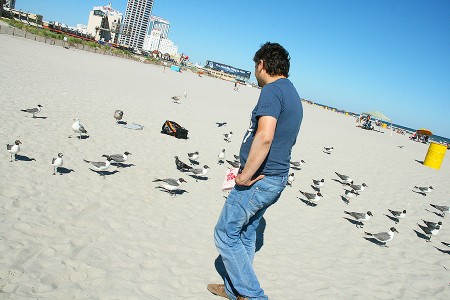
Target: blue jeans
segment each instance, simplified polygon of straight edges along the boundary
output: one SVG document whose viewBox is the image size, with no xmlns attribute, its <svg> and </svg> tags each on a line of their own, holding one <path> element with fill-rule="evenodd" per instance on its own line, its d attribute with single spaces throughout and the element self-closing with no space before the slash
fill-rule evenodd
<svg viewBox="0 0 450 300">
<path fill-rule="evenodd" d="M 287 180 L 287 176 L 266 176 L 249 187 L 235 186 L 228 196 L 223 208 L 214 232 L 215 244 L 221 256 L 228 276 L 224 276 L 225 289 L 230 299 L 235 300 L 238 295 L 244 296 L 249 299 L 268 299 L 261 288 L 252 265 L 255 253 L 256 235 L 256 230 L 267 208 L 276 202 L 279 198 L 286 185 Z"/>
</svg>

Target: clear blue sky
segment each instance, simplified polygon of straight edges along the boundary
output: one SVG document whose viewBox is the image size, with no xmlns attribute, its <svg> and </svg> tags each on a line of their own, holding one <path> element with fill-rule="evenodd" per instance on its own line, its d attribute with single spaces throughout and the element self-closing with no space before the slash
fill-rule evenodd
<svg viewBox="0 0 450 300">
<path fill-rule="evenodd" d="M 380 110 L 398 124 L 413 128 L 426 127 L 438 135 L 450 138 L 450 0 L 295 0 L 289 1 L 243 0 L 214 1 L 208 0 L 154 0 L 153 14 L 169 20 L 171 24 L 169 36 L 179 47 L 179 51 L 188 54 L 193 62 L 205 63 L 209 59 L 252 71 L 254 67 L 252 60 L 255 51 L 266 41 L 279 42 L 291 53 L 291 79 L 296 86 L 302 98 L 358 113 L 370 110 Z M 94 6 L 107 4 L 108 0 L 16 0 L 16 8 L 44 15 L 45 20 L 59 21 L 68 25 L 87 24 L 89 12 Z M 113 8 L 125 12 L 126 0 L 111 1 Z"/>
</svg>

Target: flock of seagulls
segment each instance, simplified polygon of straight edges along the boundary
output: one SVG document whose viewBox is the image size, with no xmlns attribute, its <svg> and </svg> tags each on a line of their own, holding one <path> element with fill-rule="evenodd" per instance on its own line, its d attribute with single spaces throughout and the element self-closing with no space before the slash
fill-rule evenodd
<svg viewBox="0 0 450 300">
<path fill-rule="evenodd" d="M 84 159 L 83 161 L 89 164 L 89 168 L 94 171 L 99 173 L 101 176 L 105 177 L 104 171 L 106 171 L 111 166 L 111 161 L 119 164 L 125 162 L 131 153 L 126 151 L 122 154 L 104 155 L 101 157 L 105 157 L 105 161 L 92 161 Z M 20 145 L 23 143 L 19 140 L 15 140 L 14 144 L 7 144 L 6 147 L 8 153 L 10 153 L 10 162 L 17 160 L 17 154 L 21 151 Z M 64 163 L 63 158 L 63 153 L 58 153 L 56 157 L 52 158 L 50 165 L 53 167 L 53 175 L 57 174 L 62 175 L 59 168 L 63 167 Z M 72 131 L 77 135 L 80 140 L 87 135 L 87 131 L 84 126 L 80 123 L 80 119 L 77 117 L 71 127 Z M 33 115 L 34 119 L 38 113 L 40 113 L 43 106 L 38 104 L 36 108 L 25 109 L 21 109 L 21 111 L 26 112 Z M 114 118 L 118 121 L 122 119 L 123 115 L 123 111 L 117 109 L 114 113 Z"/>
<path fill-rule="evenodd" d="M 347 205 L 350 203 L 350 199 L 358 196 L 369 187 L 366 183 L 356 184 L 350 176 L 336 172 L 338 179 L 333 180 L 340 183 L 344 189 L 342 198 Z M 313 184 L 311 186 L 315 192 L 307 192 L 299 190 L 304 199 L 298 198 L 309 206 L 317 206 L 318 202 L 323 198 L 321 191 L 325 184 L 325 179 L 312 179 Z M 387 243 L 394 239 L 394 233 L 399 233 L 395 227 L 391 227 L 388 231 L 376 233 L 364 232 L 367 239 L 372 238 L 378 245 L 388 247 Z M 423 224 L 418 224 L 422 231 L 425 240 L 429 242 L 432 236 L 436 236 L 442 228 L 442 221 L 434 222 L 423 220 Z M 363 228 L 365 222 L 370 220 L 373 216 L 371 211 L 364 212 L 350 211 L 345 210 L 344 214 L 352 217 L 347 220 L 355 224 L 357 228 Z M 407 213 L 405 209 L 399 210 L 388 209 L 389 214 L 385 215 L 397 224 L 406 217 Z M 440 213 L 435 213 L 445 219 L 445 213 L 450 212 L 450 207 L 433 204 L 429 204 Z M 413 190 L 425 196 L 434 190 L 432 186 L 414 186 Z M 290 161 L 291 169 L 298 170 L 305 162 L 302 160 L 297 162 Z M 288 185 L 291 187 L 295 179 L 295 175 L 293 172 L 288 175 Z M 331 154 L 334 149 L 333 147 L 324 147 L 323 153 Z"/>
</svg>

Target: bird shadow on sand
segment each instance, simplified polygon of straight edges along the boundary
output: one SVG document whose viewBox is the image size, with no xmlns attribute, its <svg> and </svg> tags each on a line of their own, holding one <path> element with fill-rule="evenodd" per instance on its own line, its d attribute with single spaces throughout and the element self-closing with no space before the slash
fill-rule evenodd
<svg viewBox="0 0 450 300">
<path fill-rule="evenodd" d="M 314 191 L 319 192 L 320 192 L 320 188 L 316 187 L 312 185 L 311 186 L 311 187 Z"/>
<path fill-rule="evenodd" d="M 317 204 L 310 201 L 306 199 L 303 199 L 299 197 L 296 197 L 308 206 L 315 207 L 317 206 Z"/>
<path fill-rule="evenodd" d="M 112 165 L 119 168 L 127 168 L 135 166 L 134 164 L 117 163 L 111 163 L 111 165 Z"/>
<path fill-rule="evenodd" d="M 90 138 L 90 136 L 88 135 L 82 135 L 81 137 L 77 135 L 78 136 L 69 136 L 69 138 L 75 138 L 81 140 L 85 140 Z"/>
<path fill-rule="evenodd" d="M 223 165 L 224 163 L 224 161 L 223 160 L 219 160 L 218 163 L 219 165 Z"/>
<path fill-rule="evenodd" d="M 70 169 L 63 167 L 58 167 L 58 173 L 63 174 L 68 174 L 72 172 L 76 172 L 72 169 Z"/>
<path fill-rule="evenodd" d="M 265 217 L 261 218 L 260 222 L 256 230 L 256 235 L 255 252 L 257 252 L 263 247 L 264 243 L 264 232 L 266 228 L 266 222 L 264 218 Z M 215 259 L 215 263 L 214 263 L 216 270 L 218 273 L 222 278 L 226 277 L 228 278 L 224 264 L 221 255 L 220 255 Z M 251 220 L 248 222 L 251 223 Z"/>
<path fill-rule="evenodd" d="M 189 159 L 191 165 L 195 165 L 198 166 L 200 163 L 197 161 L 196 161 Z"/>
<path fill-rule="evenodd" d="M 336 182 L 337 182 L 342 185 L 346 185 L 347 183 L 344 182 L 337 179 L 331 179 Z"/>
<path fill-rule="evenodd" d="M 381 246 L 386 247 L 388 248 L 387 244 L 386 246 L 385 243 L 380 242 L 374 238 L 372 237 L 362 237 L 366 240 L 373 243 L 373 244 L 377 245 L 381 247 Z"/>
<path fill-rule="evenodd" d="M 399 223 L 399 219 L 389 215 L 385 214 L 383 214 L 391 220 L 395 222 L 396 224 Z"/>
<path fill-rule="evenodd" d="M 181 195 L 185 193 L 188 193 L 188 191 L 181 189 L 176 190 L 172 191 L 171 191 L 159 186 L 156 186 L 158 187 L 154 187 L 156 188 L 163 192 L 165 192 L 173 196 Z"/>
<path fill-rule="evenodd" d="M 104 176 L 109 176 L 115 174 L 119 172 L 118 170 L 110 171 L 98 171 L 90 169 L 91 171 L 100 175 L 101 176 L 106 177 Z"/>
<path fill-rule="evenodd" d="M 413 192 L 419 194 L 423 196 L 426 196 L 426 193 L 422 192 L 417 192 L 419 191 L 412 190 Z"/>
<path fill-rule="evenodd" d="M 424 161 L 420 161 L 416 159 L 415 160 L 416 162 L 423 165 Z"/>
<path fill-rule="evenodd" d="M 302 169 L 299 167 L 293 166 L 289 167 L 294 170 L 297 170 L 298 171 Z"/>
<path fill-rule="evenodd" d="M 346 197 L 342 196 L 341 195 L 341 200 L 346 204 L 348 205 L 350 202 Z"/>
<path fill-rule="evenodd" d="M 414 231 L 417 236 L 418 237 L 427 241 L 429 241 L 429 237 L 423 233 L 420 232 L 414 229 L 413 231 Z M 420 224 L 419 227 L 421 227 Z"/>
<path fill-rule="evenodd" d="M 349 222 L 356 226 L 361 226 L 361 223 L 358 221 L 345 217 L 342 217 L 345 219 Z"/>
<path fill-rule="evenodd" d="M 16 154 L 15 156 L 15 160 L 22 161 L 36 161 L 36 159 L 23 155 L 20 155 Z"/>
<path fill-rule="evenodd" d="M 326 151 L 323 151 L 323 153 L 330 155 L 331 155 L 331 153 Z"/>
<path fill-rule="evenodd" d="M 121 125 L 127 125 L 127 122 L 125 121 L 119 121 L 117 122 L 116 123 L 116 124 Z"/>
<path fill-rule="evenodd" d="M 204 181 L 208 180 L 208 177 L 195 175 L 193 174 L 189 174 L 187 175 L 196 180 L 196 182 L 200 180 L 200 181 Z"/>
<path fill-rule="evenodd" d="M 49 117 L 41 116 L 37 116 L 32 119 L 46 119 Z"/>
<path fill-rule="evenodd" d="M 428 209 L 424 209 L 427 211 L 436 215 L 436 216 L 440 216 L 438 217 L 444 218 L 444 217 L 443 213 L 433 212 L 435 211 L 431 211 Z"/>
<path fill-rule="evenodd" d="M 445 250 L 438 248 L 435 246 L 433 246 L 434 248 L 443 253 L 446 254 L 450 255 L 450 250 Z"/>
<path fill-rule="evenodd" d="M 216 122 L 216 124 L 219 128 L 220 127 L 227 125 L 227 122 Z"/>
</svg>

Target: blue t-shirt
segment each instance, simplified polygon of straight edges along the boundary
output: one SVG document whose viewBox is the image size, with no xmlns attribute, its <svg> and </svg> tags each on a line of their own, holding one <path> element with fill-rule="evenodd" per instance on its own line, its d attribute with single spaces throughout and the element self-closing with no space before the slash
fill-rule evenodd
<svg viewBox="0 0 450 300">
<path fill-rule="evenodd" d="M 286 78 L 282 78 L 264 86 L 261 91 L 258 103 L 252 111 L 250 125 L 244 137 L 240 150 L 240 155 L 241 169 L 245 166 L 254 137 L 257 130 L 258 118 L 262 116 L 271 116 L 277 119 L 277 124 L 273 140 L 268 155 L 256 175 L 262 174 L 266 175 L 279 176 L 287 175 L 289 171 L 292 148 L 296 141 L 303 116 L 303 110 L 300 97 L 292 83 Z"/>
</svg>

